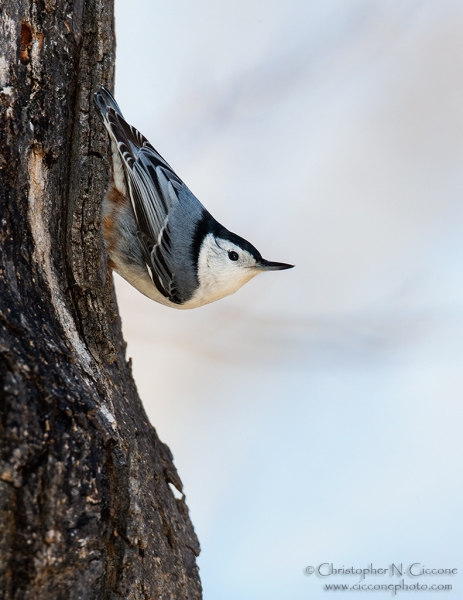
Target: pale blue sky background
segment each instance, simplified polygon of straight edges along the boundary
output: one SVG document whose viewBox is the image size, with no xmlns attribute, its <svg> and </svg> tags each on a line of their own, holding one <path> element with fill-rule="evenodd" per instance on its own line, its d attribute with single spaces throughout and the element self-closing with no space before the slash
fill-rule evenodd
<svg viewBox="0 0 463 600">
<path fill-rule="evenodd" d="M 453 592 L 433 592 L 433 599 L 463 597 L 462 475 L 463 427 L 463 5 L 460 1 L 374 0 L 253 0 L 249 1 L 117 0 L 116 5 L 118 39 L 116 97 L 128 120 L 144 133 L 218 220 L 256 245 L 267 259 L 296 263 L 294 270 L 262 275 L 230 298 L 195 311 L 179 312 L 154 304 L 118 278 L 116 287 L 138 388 L 153 424 L 174 453 L 202 550 L 199 560 L 205 600 L 301 600 L 327 597 L 322 580 L 304 574 L 304 567 L 330 561 L 339 567 L 421 562 L 430 567 L 459 568 L 460 574 L 452 577 L 419 579 L 419 584 L 452 583 Z M 349 595 L 372 600 L 385 594 L 362 591 Z M 376 577 L 366 583 L 396 583 L 395 579 Z M 345 576 L 328 582 L 355 583 L 358 579 Z"/>
</svg>

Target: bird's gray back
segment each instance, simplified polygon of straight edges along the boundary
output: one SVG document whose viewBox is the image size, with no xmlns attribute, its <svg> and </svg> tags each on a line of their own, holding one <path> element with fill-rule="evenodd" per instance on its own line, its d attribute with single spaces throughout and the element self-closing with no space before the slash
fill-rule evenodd
<svg viewBox="0 0 463 600">
<path fill-rule="evenodd" d="M 177 192 L 179 201 L 171 210 L 169 214 L 169 234 L 171 238 L 173 250 L 171 256 L 173 272 L 173 280 L 175 288 L 179 291 L 179 299 L 182 303 L 188 301 L 193 296 L 199 285 L 197 270 L 197 256 L 198 248 L 194 248 L 197 237 L 198 227 L 207 211 L 199 201 L 186 186 L 182 185 Z"/>
</svg>

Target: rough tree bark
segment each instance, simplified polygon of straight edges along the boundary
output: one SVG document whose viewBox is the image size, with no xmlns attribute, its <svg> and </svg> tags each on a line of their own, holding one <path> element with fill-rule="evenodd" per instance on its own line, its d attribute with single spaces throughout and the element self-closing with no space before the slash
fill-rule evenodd
<svg viewBox="0 0 463 600">
<path fill-rule="evenodd" d="M 112 88 L 115 44 L 112 0 L 0 0 L 0 448 L 0 598 L 40 600 L 99 599 L 200 599 L 201 593 L 195 557 L 200 551 L 184 500 L 175 498 L 169 484 L 182 489 L 169 449 L 158 439 L 141 406 L 126 358 L 114 293 L 105 294 L 106 264 L 100 232 L 100 203 L 108 183 L 107 136 L 92 103 L 93 92 L 102 84 Z"/>
</svg>

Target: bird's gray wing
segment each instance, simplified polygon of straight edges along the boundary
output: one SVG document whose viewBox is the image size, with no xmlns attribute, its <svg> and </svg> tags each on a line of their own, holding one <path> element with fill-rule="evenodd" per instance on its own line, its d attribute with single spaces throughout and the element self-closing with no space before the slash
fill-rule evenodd
<svg viewBox="0 0 463 600">
<path fill-rule="evenodd" d="M 143 135 L 125 121 L 120 113 L 110 106 L 106 110 L 107 127 L 117 144 L 124 168 L 130 197 L 138 228 L 138 233 L 147 267 L 153 281 L 159 292 L 174 303 L 182 303 L 183 300 L 175 286 L 174 258 L 172 254 L 171 233 L 169 227 L 169 218 L 179 201 L 177 192 L 185 186 L 168 164 Z"/>
</svg>

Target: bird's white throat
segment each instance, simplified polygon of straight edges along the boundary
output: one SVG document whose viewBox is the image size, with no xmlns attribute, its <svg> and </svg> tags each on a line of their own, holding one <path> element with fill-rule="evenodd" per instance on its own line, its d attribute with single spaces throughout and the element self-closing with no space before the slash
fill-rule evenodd
<svg viewBox="0 0 463 600">
<path fill-rule="evenodd" d="M 234 293 L 256 275 L 260 272 L 255 266 L 255 260 L 249 253 L 228 241 L 229 249 L 218 245 L 214 235 L 210 232 L 204 239 L 198 256 L 198 272 L 199 286 L 192 299 L 186 304 L 190 306 L 213 302 Z M 239 261 L 233 261 L 229 259 L 227 251 L 231 249 L 235 251 L 240 255 Z"/>
</svg>

